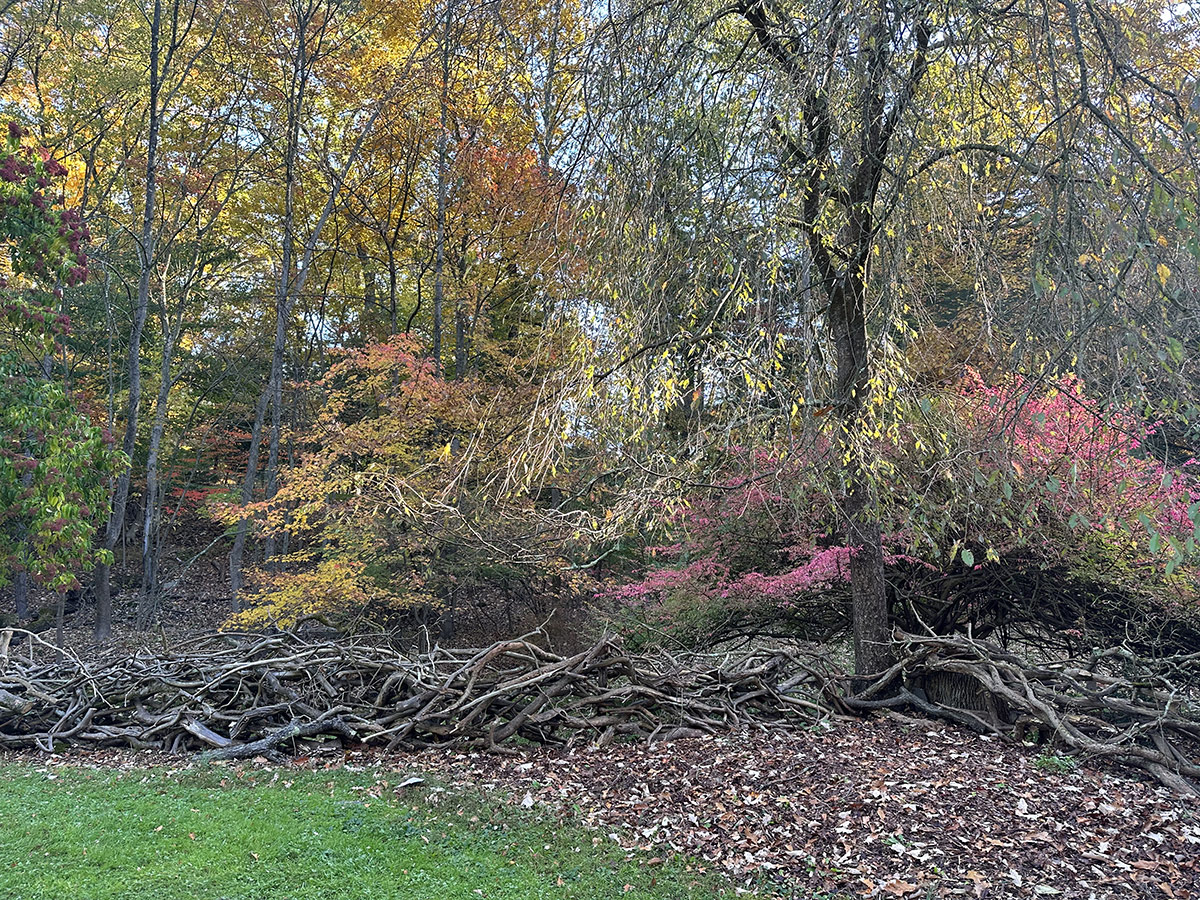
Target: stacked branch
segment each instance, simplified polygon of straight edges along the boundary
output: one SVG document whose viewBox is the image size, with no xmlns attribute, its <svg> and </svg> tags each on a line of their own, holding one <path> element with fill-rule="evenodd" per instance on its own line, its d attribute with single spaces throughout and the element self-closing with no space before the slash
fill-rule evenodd
<svg viewBox="0 0 1200 900">
<path fill-rule="evenodd" d="M 395 749 L 452 744 L 493 749 L 516 738 L 539 743 L 562 743 L 578 738 L 606 742 L 620 735 L 654 741 L 754 725 L 769 726 L 818 720 L 828 711 L 813 699 L 823 691 L 822 674 L 800 654 L 778 651 L 731 657 L 639 657 L 626 654 L 618 641 L 608 635 L 581 653 L 563 657 L 544 648 L 537 633 L 477 650 L 440 649 L 410 657 L 381 642 L 308 640 L 293 634 L 217 638 L 175 654 L 143 654 L 96 664 L 61 655 L 41 662 L 16 651 L 35 639 L 26 633 L 0 663 L 0 747 L 31 748 L 127 746 L 176 752 L 206 748 L 207 758 L 231 758 L 292 752 L 314 739 L 332 737 Z"/>
<path fill-rule="evenodd" d="M 1079 756 L 1140 768 L 1179 793 L 1200 793 L 1195 781 L 1200 779 L 1200 652 L 1154 659 L 1142 657 L 1128 648 L 1097 650 L 1085 658 L 1035 664 L 995 644 L 963 636 L 925 636 L 897 633 L 898 662 L 867 688 L 841 702 L 853 712 L 907 706 L 933 716 L 954 721 L 976 731 L 1023 739 L 1051 740 Z"/>
<path fill-rule="evenodd" d="M 1139 768 L 1180 792 L 1195 792 L 1200 776 L 1200 653 L 1148 660 L 1125 648 L 1097 651 L 1085 659 L 1034 663 L 992 643 L 962 636 L 896 634 L 897 664 L 864 688 L 820 656 L 780 649 L 722 656 L 632 655 L 611 635 L 579 653 L 563 657 L 545 648 L 539 632 L 481 649 L 440 649 L 409 656 L 382 642 L 308 639 L 296 634 L 212 637 L 174 653 L 150 654 L 92 663 L 61 654 L 28 632 L 0 633 L 0 748 L 133 747 L 177 752 L 203 750 L 205 758 L 275 757 L 331 740 L 410 749 L 449 745 L 495 749 L 517 740 L 545 744 L 630 738 L 653 741 L 746 728 L 812 724 L 837 711 L 858 713 L 906 707 L 980 731 L 1023 740 L 1034 734 L 1084 756 Z"/>
</svg>

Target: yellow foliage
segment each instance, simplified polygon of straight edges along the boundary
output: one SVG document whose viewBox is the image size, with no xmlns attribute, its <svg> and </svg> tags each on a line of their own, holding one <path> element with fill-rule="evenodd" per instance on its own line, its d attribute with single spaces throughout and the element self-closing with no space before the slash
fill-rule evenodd
<svg viewBox="0 0 1200 900">
<path fill-rule="evenodd" d="M 365 562 L 349 559 L 320 560 L 312 569 L 276 575 L 256 573 L 265 580 L 264 589 L 256 595 L 254 606 L 231 616 L 226 623 L 227 628 L 253 630 L 268 627 L 291 628 L 306 617 L 340 617 L 350 610 L 379 609 L 399 611 L 414 605 L 434 602 L 434 598 L 422 593 L 420 584 L 410 581 L 397 592 L 380 588 L 373 579 L 365 575 Z"/>
</svg>

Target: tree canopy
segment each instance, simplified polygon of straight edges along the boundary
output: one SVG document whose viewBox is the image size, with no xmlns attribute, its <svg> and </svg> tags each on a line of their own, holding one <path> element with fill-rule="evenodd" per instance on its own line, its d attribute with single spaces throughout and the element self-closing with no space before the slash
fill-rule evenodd
<svg viewBox="0 0 1200 900">
<path fill-rule="evenodd" d="M 1200 214 L 1200 14 L 1189 4 L 958 0 L 620 2 L 593 8 L 566 0 L 363 2 L 336 0 L 13 0 L 0 13 L 0 111 L 11 123 L 0 161 L 4 330 L 0 337 L 0 580 L 12 582 L 17 616 L 91 584 L 97 640 L 110 638 L 115 611 L 145 629 L 203 567 L 236 628 L 292 627 L 307 618 L 420 632 L 446 642 L 509 631 L 556 614 L 576 630 L 613 623 L 641 642 L 704 645 L 739 635 L 785 634 L 851 646 L 860 676 L 881 673 L 894 661 L 893 626 L 1025 641 L 1047 649 L 1130 641 L 1142 648 L 1184 648 L 1200 634 Z"/>
</svg>

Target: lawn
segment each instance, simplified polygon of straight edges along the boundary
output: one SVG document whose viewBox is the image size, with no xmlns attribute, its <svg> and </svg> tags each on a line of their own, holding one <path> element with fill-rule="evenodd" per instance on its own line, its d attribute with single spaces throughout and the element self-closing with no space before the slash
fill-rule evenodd
<svg viewBox="0 0 1200 900">
<path fill-rule="evenodd" d="M 527 811 L 423 784 L 396 790 L 404 775 L 379 769 L 314 771 L 284 768 L 126 769 L 0 764 L 0 899 L 39 900 L 134 898 L 141 900 L 411 900 L 574 898 L 702 898 L 732 892 L 725 883 L 697 873 L 685 860 L 630 859 L 606 836 Z"/>
</svg>

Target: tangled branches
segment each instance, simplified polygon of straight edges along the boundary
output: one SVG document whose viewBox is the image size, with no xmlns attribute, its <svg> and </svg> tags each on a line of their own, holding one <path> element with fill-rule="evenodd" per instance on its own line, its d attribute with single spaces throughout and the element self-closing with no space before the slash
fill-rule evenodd
<svg viewBox="0 0 1200 900">
<path fill-rule="evenodd" d="M 820 693 L 817 670 L 798 654 L 780 651 L 725 658 L 632 657 L 609 635 L 581 653 L 563 657 L 543 648 L 536 633 L 476 650 L 439 649 L 411 658 L 384 644 L 355 641 L 311 641 L 293 634 L 213 639 L 179 654 L 147 655 L 91 665 L 69 657 L 41 663 L 13 654 L 0 673 L 0 747 L 53 749 L 56 745 L 137 747 L 181 751 L 208 747 L 208 758 L 272 755 L 321 734 L 392 748 L 418 748 L 450 743 L 493 749 L 515 738 L 540 743 L 558 743 L 581 737 L 606 742 L 620 735 L 653 741 L 750 725 L 770 726 L 819 720 L 827 711 L 813 699 Z"/>
<path fill-rule="evenodd" d="M 1181 793 L 1200 793 L 1193 780 L 1200 778 L 1200 703 L 1196 702 L 1200 685 L 1200 652 L 1149 660 L 1126 648 L 1093 651 L 1088 657 L 1035 664 L 1000 646 L 966 636 L 921 636 L 897 632 L 899 662 L 856 696 L 843 699 L 843 706 L 855 711 L 906 706 L 981 731 L 1024 740 L 1032 735 L 1039 740 L 1052 740 L 1080 755 L 1139 768 Z"/>
<path fill-rule="evenodd" d="M 494 750 L 522 741 L 542 744 L 625 738 L 654 741 L 746 727 L 783 727 L 814 723 L 833 714 L 905 708 L 1009 738 L 1053 741 L 1081 756 L 1139 768 L 1180 792 L 1195 792 L 1200 775 L 1200 653 L 1148 660 L 1125 648 L 1096 651 L 1086 658 L 1033 664 L 1010 650 L 966 636 L 922 636 L 896 632 L 898 663 L 864 687 L 821 656 L 791 649 L 757 650 L 740 656 L 632 654 L 608 634 L 580 653 L 563 657 L 543 647 L 544 636 L 537 632 L 480 649 L 443 649 L 407 657 L 383 642 L 308 639 L 295 634 L 213 637 L 175 653 L 148 654 L 91 664 L 62 655 L 38 662 L 32 649 L 21 653 L 0 635 L 0 748 L 31 748 L 127 746 L 183 752 L 203 749 L 206 758 L 274 757 L 328 738 L 405 749 L 452 744 Z M 20 631 L 19 647 L 38 639 Z"/>
</svg>

